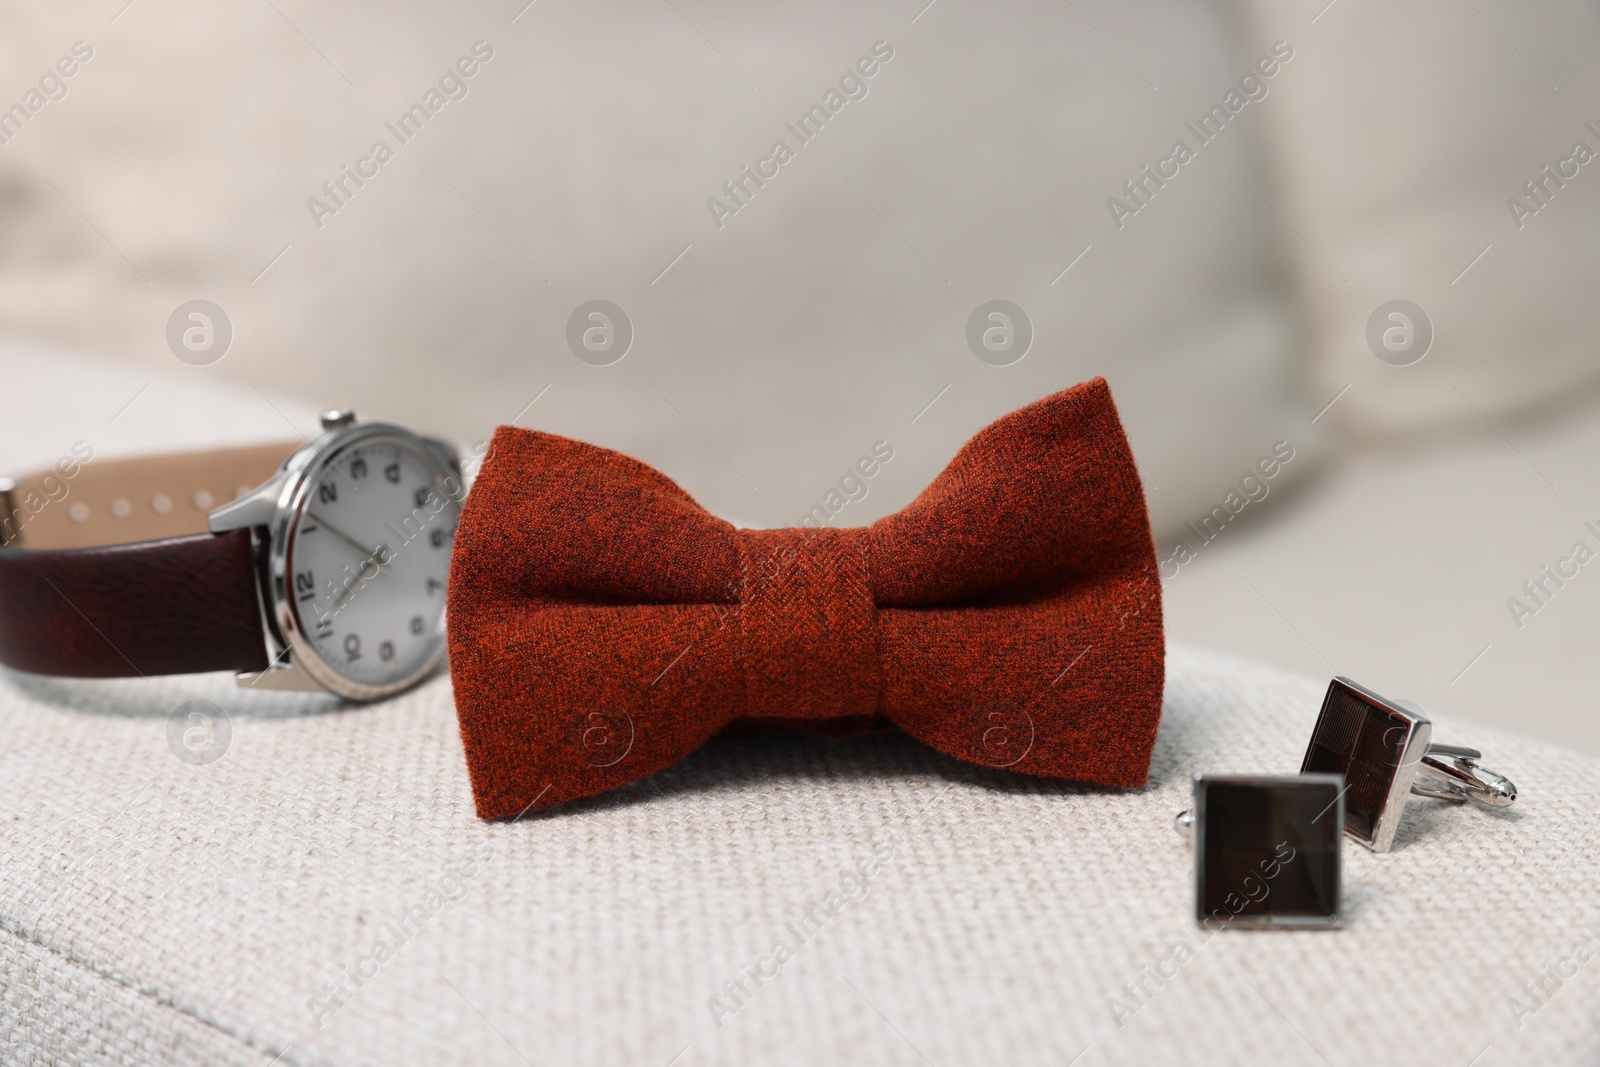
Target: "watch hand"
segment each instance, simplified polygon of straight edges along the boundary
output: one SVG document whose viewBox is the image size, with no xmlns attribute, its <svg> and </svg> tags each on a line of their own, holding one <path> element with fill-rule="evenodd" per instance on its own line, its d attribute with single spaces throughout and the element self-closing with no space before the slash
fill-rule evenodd
<svg viewBox="0 0 1600 1067">
<path fill-rule="evenodd" d="M 353 538 L 318 515 L 308 511 L 309 516 L 364 557 L 364 563 L 370 561 L 374 563 L 381 569 L 387 564 L 387 549 L 380 545 L 377 549 L 369 549 Z"/>
<path fill-rule="evenodd" d="M 355 578 L 345 584 L 343 591 L 336 594 L 334 609 L 335 614 L 366 584 L 385 570 L 386 566 L 381 560 L 383 555 L 389 551 L 385 545 L 379 545 L 377 551 L 372 555 L 362 560 Z"/>
<path fill-rule="evenodd" d="M 337 614 L 354 594 L 358 590 L 364 586 L 365 580 L 358 575 L 357 579 L 348 583 L 336 597 L 332 614 Z"/>
</svg>

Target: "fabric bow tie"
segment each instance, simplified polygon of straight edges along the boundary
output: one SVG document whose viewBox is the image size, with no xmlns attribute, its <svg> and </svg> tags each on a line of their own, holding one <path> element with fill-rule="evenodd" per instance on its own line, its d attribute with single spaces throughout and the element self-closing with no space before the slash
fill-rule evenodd
<svg viewBox="0 0 1600 1067">
<path fill-rule="evenodd" d="M 904 509 L 865 528 L 740 529 L 712 515 L 659 471 L 622 454 L 556 435 L 501 426 L 464 507 L 456 535 L 448 595 L 450 663 L 457 709 L 478 815 L 493 819 L 600 793 L 669 768 L 738 719 L 844 737 L 886 719 L 938 751 L 973 763 L 1115 787 L 1144 783 L 1160 715 L 1164 650 L 1156 559 L 1141 485 L 1108 386 L 1097 378 L 1016 411 L 977 433 L 923 493 Z"/>
</svg>

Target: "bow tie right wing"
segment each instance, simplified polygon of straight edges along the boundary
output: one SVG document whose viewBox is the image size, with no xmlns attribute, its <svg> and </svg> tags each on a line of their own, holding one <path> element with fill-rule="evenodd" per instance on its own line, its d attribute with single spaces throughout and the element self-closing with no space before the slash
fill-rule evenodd
<svg viewBox="0 0 1600 1067">
<path fill-rule="evenodd" d="M 1160 716 L 1164 658 L 1160 582 L 1142 486 L 1108 386 L 1098 378 L 1009 414 L 976 434 L 927 490 L 906 508 L 871 527 L 884 714 L 907 731 L 947 754 L 986 765 L 1106 785 L 1135 786 L 1144 782 Z"/>
</svg>

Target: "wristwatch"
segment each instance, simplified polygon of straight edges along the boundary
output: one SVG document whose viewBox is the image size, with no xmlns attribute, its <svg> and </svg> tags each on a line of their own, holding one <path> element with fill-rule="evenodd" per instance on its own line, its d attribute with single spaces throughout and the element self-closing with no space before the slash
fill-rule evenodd
<svg viewBox="0 0 1600 1067">
<path fill-rule="evenodd" d="M 327 691 L 352 700 L 373 700 L 412 686 L 433 672 L 445 655 L 445 593 L 454 533 L 465 491 L 458 455 L 452 445 L 387 423 L 359 423 L 349 409 L 323 412 L 321 437 L 306 443 L 118 460 L 95 460 L 87 447 L 45 471 L 0 482 L 0 663 L 23 671 L 83 678 L 233 670 L 243 686 Z"/>
</svg>

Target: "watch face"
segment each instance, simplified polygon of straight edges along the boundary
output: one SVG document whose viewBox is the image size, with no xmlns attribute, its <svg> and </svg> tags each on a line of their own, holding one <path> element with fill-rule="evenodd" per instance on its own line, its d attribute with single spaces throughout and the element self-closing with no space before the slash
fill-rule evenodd
<svg viewBox="0 0 1600 1067">
<path fill-rule="evenodd" d="M 285 582 L 301 632 L 322 663 L 341 679 L 365 687 L 394 687 L 429 669 L 443 649 L 447 572 L 461 503 L 444 490 L 449 473 L 417 447 L 399 437 L 369 436 L 337 450 L 308 484 L 290 536 Z"/>
</svg>

